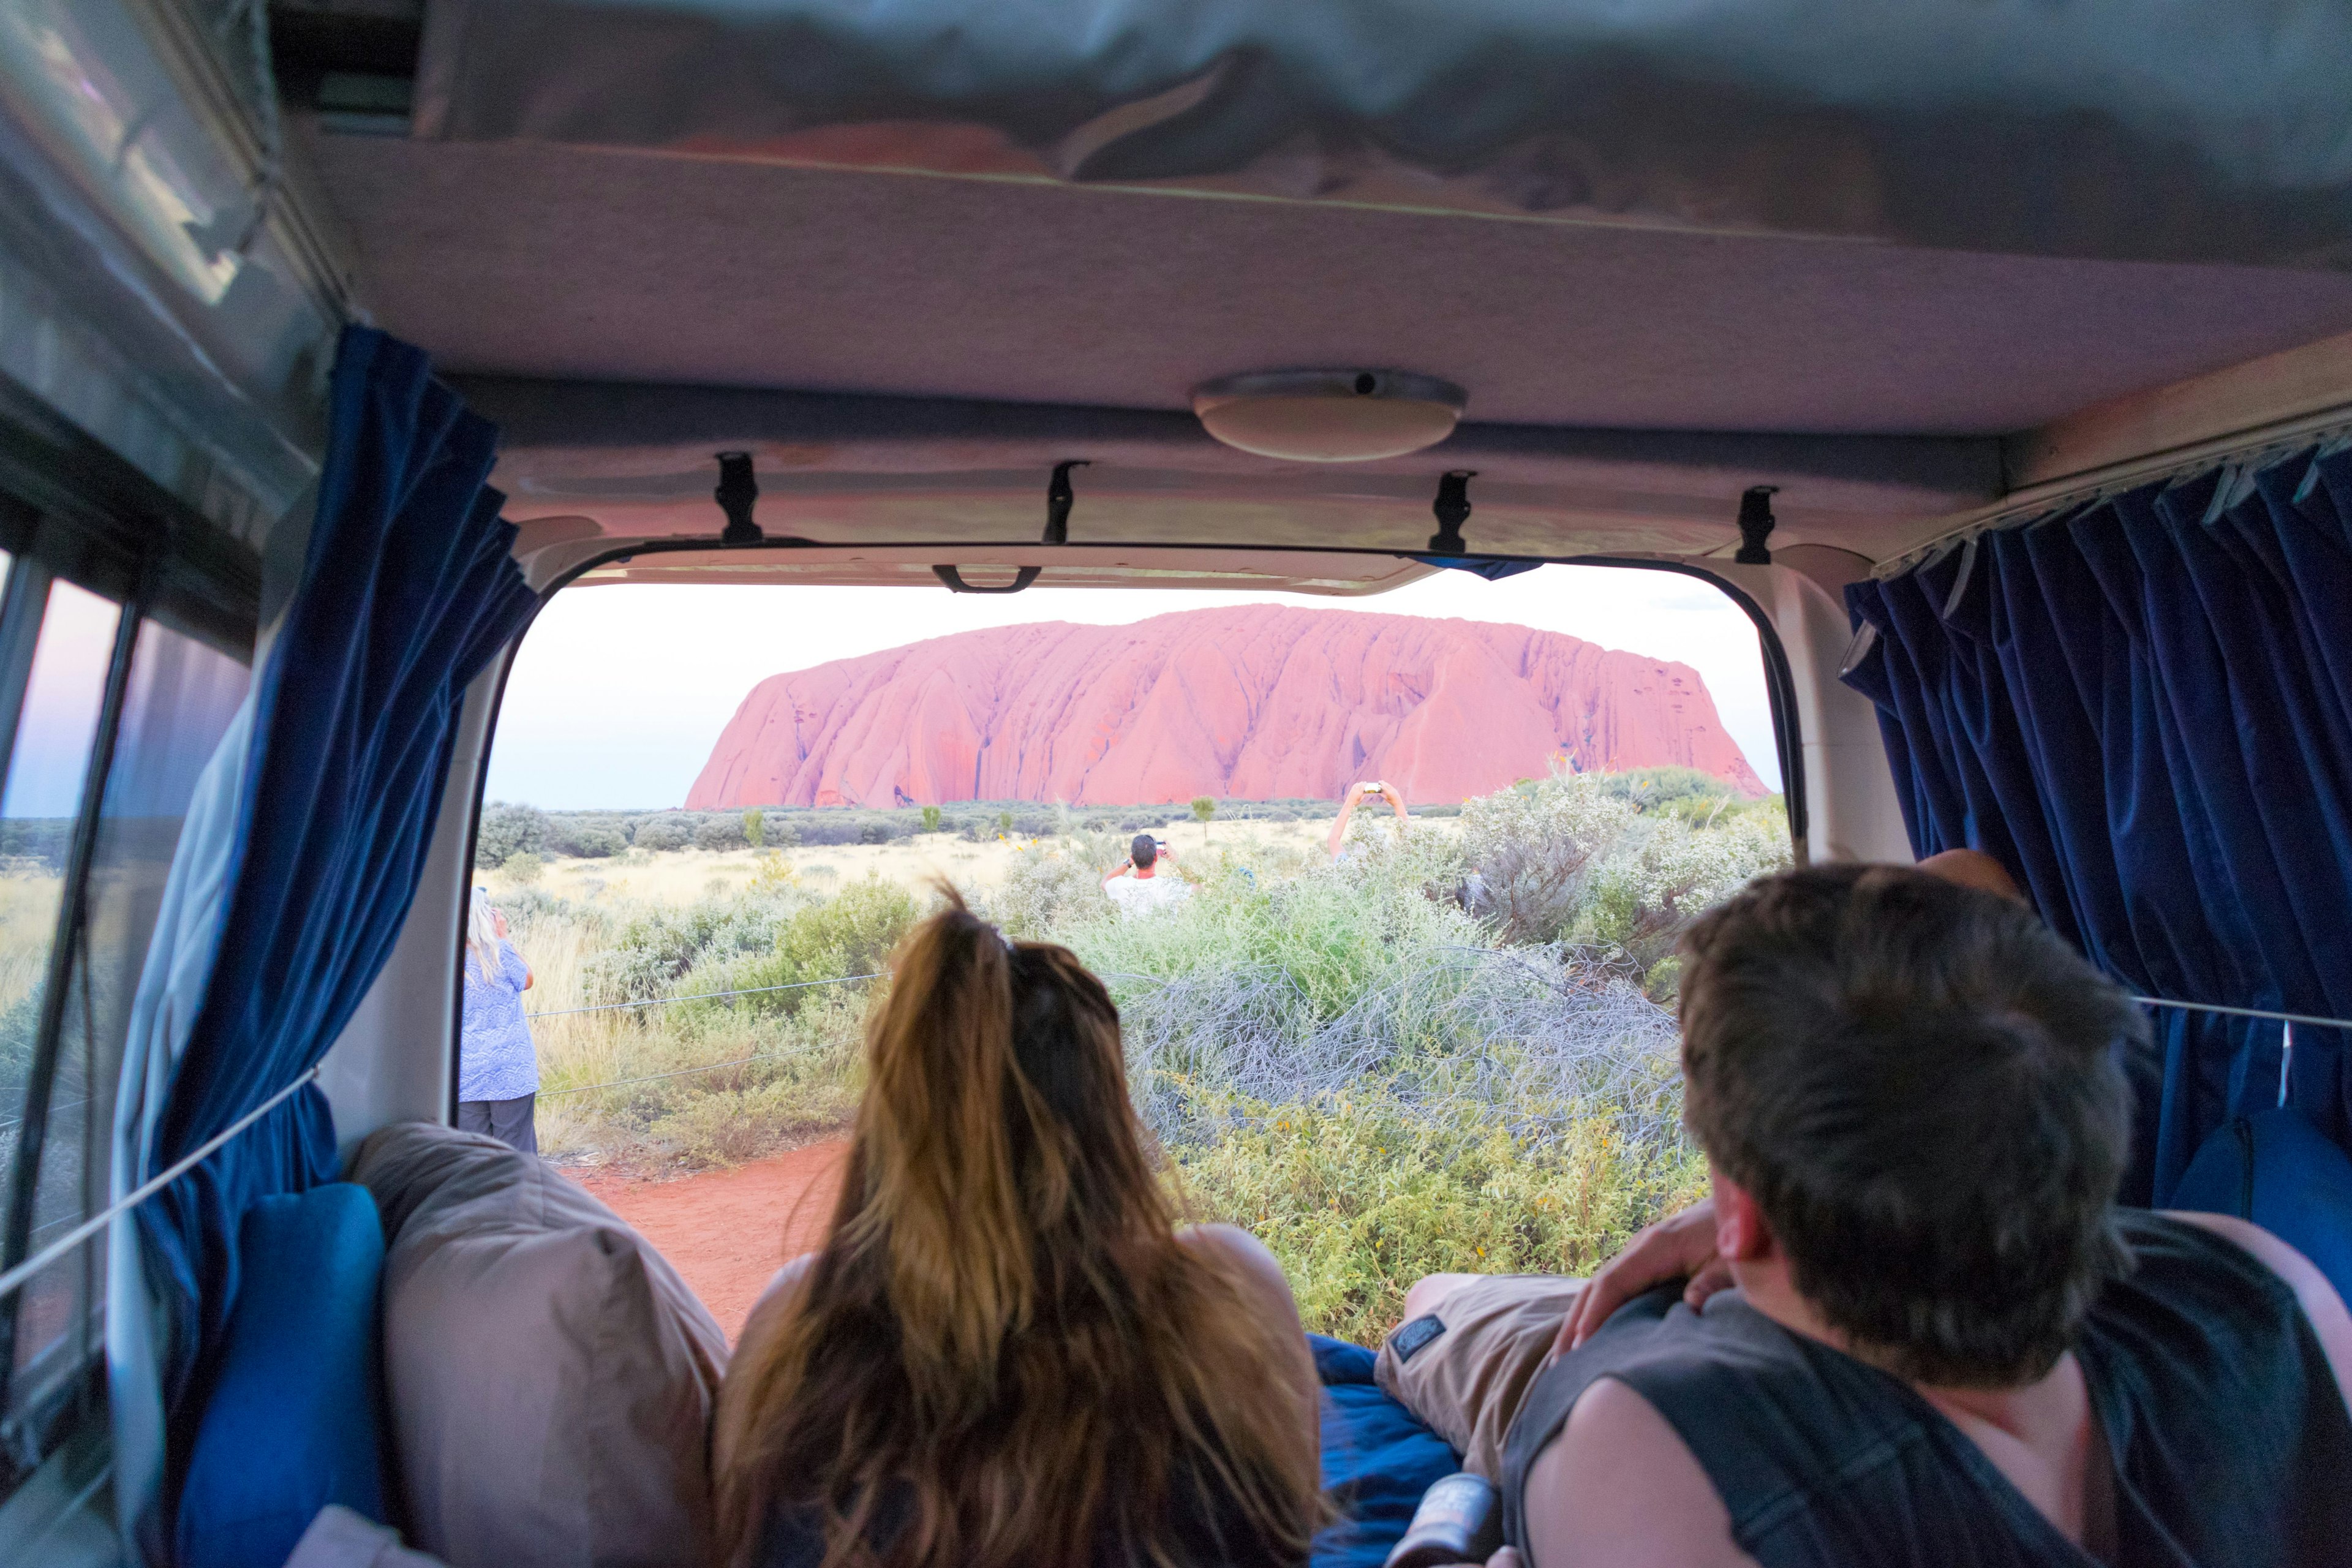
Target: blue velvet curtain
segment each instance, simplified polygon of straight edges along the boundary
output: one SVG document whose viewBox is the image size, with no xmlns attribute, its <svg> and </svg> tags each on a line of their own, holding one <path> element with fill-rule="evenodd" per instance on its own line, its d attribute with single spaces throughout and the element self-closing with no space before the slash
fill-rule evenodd
<svg viewBox="0 0 2352 1568">
<path fill-rule="evenodd" d="M 1988 534 L 1903 576 L 1849 587 L 1848 608 L 1878 637 L 1846 679 L 1875 700 L 1914 849 L 1922 855 L 1965 845 L 2001 858 L 2053 926 L 2137 993 L 2163 998 L 2352 1017 L 2352 458 L 2343 444 L 2251 468 L 2232 467 L 2111 497 L 2022 528 Z M 2232 1116 L 2275 1104 L 2283 1066 L 2281 1026 L 2160 1010 L 2154 1016 L 2160 1053 L 2141 1066 L 2139 1154 L 2126 1200 L 2163 1204 L 2205 1135 Z M 2290 1103 L 2334 1143 L 2352 1149 L 2352 1065 L 2343 1030 L 2296 1028 Z"/>
<path fill-rule="evenodd" d="M 509 553 L 516 531 L 498 516 L 504 498 L 487 487 L 498 434 L 433 375 L 425 354 L 378 331 L 347 328 L 332 377 L 329 447 L 301 579 L 254 684 L 252 730 L 216 958 L 152 1142 L 148 1173 L 163 1170 L 294 1080 L 324 1055 L 384 964 L 415 894 L 447 775 L 464 689 L 526 621 L 533 599 Z M 336 1141 L 324 1097 L 307 1087 L 141 1210 L 152 1277 L 174 1321 L 164 1385 L 184 1414 L 192 1377 L 219 1339 L 235 1294 L 237 1221 L 256 1198 L 334 1179 Z"/>
</svg>

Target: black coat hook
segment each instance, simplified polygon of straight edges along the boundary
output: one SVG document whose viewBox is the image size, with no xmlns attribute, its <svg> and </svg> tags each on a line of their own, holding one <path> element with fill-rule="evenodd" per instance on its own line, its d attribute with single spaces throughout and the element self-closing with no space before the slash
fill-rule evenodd
<svg viewBox="0 0 2352 1568">
<path fill-rule="evenodd" d="M 997 586 L 974 585 L 964 582 L 955 565 L 935 564 L 931 569 L 950 592 L 987 595 L 1006 595 L 1019 593 L 1035 582 L 1043 570 L 1036 566 L 1025 566 L 1018 568 L 1014 578 L 1010 584 Z"/>
<path fill-rule="evenodd" d="M 728 520 L 719 539 L 722 545 L 736 546 L 761 543 L 766 537 L 752 517 L 758 492 L 751 454 L 740 450 L 717 453 L 720 469 L 720 482 L 712 494 Z"/>
<path fill-rule="evenodd" d="M 1428 549 L 1431 553 L 1448 556 L 1461 556 L 1468 553 L 1462 531 L 1462 526 L 1471 515 L 1473 508 L 1466 492 L 1467 480 L 1475 475 L 1476 470 L 1452 470 L 1442 477 L 1437 495 L 1433 504 L 1433 511 L 1439 523 L 1439 530 L 1430 540 Z"/>
<path fill-rule="evenodd" d="M 1067 524 L 1076 496 L 1070 481 L 1070 472 L 1075 467 L 1090 466 L 1090 459 L 1071 459 L 1058 463 L 1053 471 L 1047 492 L 1047 521 L 1042 542 L 1052 546 L 1067 543 Z"/>
<path fill-rule="evenodd" d="M 1759 485 L 1743 491 L 1738 520 L 1742 543 L 1734 559 L 1736 563 L 1769 565 L 1773 561 L 1766 542 L 1777 524 L 1770 505 L 1770 497 L 1777 492 L 1777 486 Z"/>
</svg>

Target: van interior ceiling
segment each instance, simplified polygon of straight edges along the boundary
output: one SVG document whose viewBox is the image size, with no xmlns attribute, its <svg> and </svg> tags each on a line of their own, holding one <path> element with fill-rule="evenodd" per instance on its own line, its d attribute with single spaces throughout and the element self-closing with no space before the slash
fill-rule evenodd
<svg viewBox="0 0 2352 1568">
<path fill-rule="evenodd" d="M 2216 892 L 2172 962 L 2127 931 L 2175 841 L 2135 839 L 2101 797 L 2165 749 L 2106 735 L 2068 751 L 2093 708 L 2035 709 L 2039 681 L 2002 663 L 2030 643 L 2091 692 L 2095 661 L 2069 636 L 2105 614 L 2135 658 L 2199 618 L 2049 586 L 2032 637 L 1977 637 L 1994 615 L 2032 616 L 2034 584 L 2101 569 L 2027 542 L 2072 529 L 2136 547 L 2149 605 L 2174 589 L 2276 619 L 2277 693 L 2217 652 L 2213 686 L 2161 667 L 2129 695 L 2238 705 L 2251 774 L 2291 730 L 2315 839 L 2342 847 L 2327 607 L 2352 511 L 2352 20 L 2341 8 L 2182 5 L 2150 27 L 2120 5 L 1917 6 L 1734 0 L 1705 24 L 1596 4 L 1368 8 L 1345 0 L 16 0 L 0 19 L 0 741 L 57 667 L 73 594 L 94 595 L 87 745 L 57 817 L 38 953 L 47 1000 L 0 1046 L 0 1564 L 189 1561 L 171 1514 L 226 1330 L 238 1218 L 261 1199 L 327 1180 L 370 1132 L 452 1116 L 458 1011 L 454 1000 L 488 756 L 515 647 L 551 595 L 648 584 L 896 587 L 911 594 L 1256 589 L 1374 600 L 1452 571 L 1568 563 L 1685 574 L 1714 584 L 1754 621 L 1799 860 L 1896 859 L 1967 845 L 2000 853 L 2063 931 L 2137 991 L 2253 1012 L 2173 1017 L 2173 1065 L 2139 1087 L 2143 1202 L 2178 1184 L 2213 1132 L 2276 1086 L 2328 1142 L 2352 1143 L 2352 962 L 2315 919 L 2292 940 Z M 366 842 L 390 867 L 379 883 L 337 858 Z"/>
</svg>

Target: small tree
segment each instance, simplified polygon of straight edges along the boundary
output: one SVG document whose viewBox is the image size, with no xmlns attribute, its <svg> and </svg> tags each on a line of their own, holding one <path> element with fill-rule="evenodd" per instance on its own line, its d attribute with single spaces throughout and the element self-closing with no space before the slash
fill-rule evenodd
<svg viewBox="0 0 2352 1568">
<path fill-rule="evenodd" d="M 1191 810 L 1193 816 L 1204 827 L 1204 843 L 1208 836 L 1208 826 L 1216 810 L 1216 803 L 1213 797 L 1203 795 L 1194 798 L 1191 803 Z"/>
<path fill-rule="evenodd" d="M 1004 809 L 998 814 L 997 826 L 1002 836 L 1009 836 L 1013 826 L 1013 815 L 1010 809 Z"/>
<path fill-rule="evenodd" d="M 755 849 L 763 847 L 765 841 L 763 812 L 757 806 L 745 809 L 742 823 L 744 836 L 748 844 Z"/>
<path fill-rule="evenodd" d="M 548 819 L 540 810 L 528 805 L 493 802 L 483 808 L 478 827 L 476 858 L 478 867 L 486 869 L 500 867 L 516 853 L 541 853 L 548 847 Z"/>
<path fill-rule="evenodd" d="M 921 807 L 922 830 L 926 834 L 934 834 L 939 831 L 941 818 L 940 808 L 936 805 L 927 805 Z"/>
</svg>

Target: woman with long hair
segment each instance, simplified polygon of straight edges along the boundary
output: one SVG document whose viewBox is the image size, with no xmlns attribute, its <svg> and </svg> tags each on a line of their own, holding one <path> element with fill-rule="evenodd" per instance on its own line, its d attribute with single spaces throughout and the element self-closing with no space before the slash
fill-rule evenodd
<svg viewBox="0 0 2352 1568">
<path fill-rule="evenodd" d="M 459 1058 L 458 1128 L 491 1135 L 524 1152 L 536 1153 L 535 1099 L 539 1082 L 535 1049 L 521 1006 L 521 994 L 534 985 L 533 973 L 508 939 L 508 920 L 490 901 L 488 890 L 477 888 L 471 896 L 464 960 L 464 992 Z"/>
<path fill-rule="evenodd" d="M 896 957 L 892 990 L 867 1026 L 868 1078 L 825 1247 L 786 1267 L 752 1313 L 721 1392 L 715 1440 L 720 1545 L 730 1568 L 1248 1568 L 1304 1563 L 1319 1512 L 1317 1381 L 1291 1293 L 1272 1257 L 1243 1230 L 1213 1225 L 1181 1229 L 1128 1095 L 1117 1011 L 1102 984 L 1064 947 L 1009 941 L 950 897 L 950 906 L 913 931 Z"/>
</svg>

